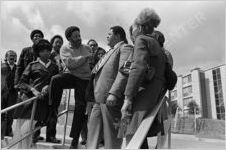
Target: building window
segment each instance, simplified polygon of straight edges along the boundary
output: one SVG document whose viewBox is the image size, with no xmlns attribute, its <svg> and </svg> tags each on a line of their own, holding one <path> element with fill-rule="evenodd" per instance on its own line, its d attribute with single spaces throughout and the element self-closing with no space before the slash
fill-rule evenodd
<svg viewBox="0 0 226 150">
<path fill-rule="evenodd" d="M 171 100 L 173 100 L 177 98 L 177 90 L 173 90 L 175 91 L 171 91 Z"/>
<path fill-rule="evenodd" d="M 186 97 L 191 95 L 192 93 L 192 86 L 188 86 L 188 87 L 183 88 L 183 97 Z"/>
<path fill-rule="evenodd" d="M 191 97 L 187 98 L 184 98 L 183 101 L 183 106 L 187 106 L 190 101 L 192 101 L 193 98 Z"/>
<path fill-rule="evenodd" d="M 183 77 L 182 81 L 183 83 L 183 85 L 189 83 L 191 83 L 192 79 L 191 80 L 191 75 L 186 75 L 188 76 Z"/>
<path fill-rule="evenodd" d="M 225 120 L 225 110 L 223 96 L 222 85 L 221 78 L 220 69 L 218 68 L 214 70 L 212 70 L 213 77 L 215 98 L 216 107 L 217 119 L 224 120 Z"/>
</svg>

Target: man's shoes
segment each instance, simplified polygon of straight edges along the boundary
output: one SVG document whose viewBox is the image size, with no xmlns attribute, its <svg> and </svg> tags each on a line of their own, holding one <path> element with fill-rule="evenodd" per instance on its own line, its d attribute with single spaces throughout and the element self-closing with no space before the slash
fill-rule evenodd
<svg viewBox="0 0 226 150">
<path fill-rule="evenodd" d="M 44 139 L 44 137 L 40 136 L 38 136 L 36 137 L 37 141 L 45 140 Z"/>
<path fill-rule="evenodd" d="M 98 145 L 98 147 L 104 147 L 104 140 L 101 140 Z"/>
<path fill-rule="evenodd" d="M 10 132 L 5 135 L 6 136 L 13 137 L 13 133 L 11 132 Z"/>
<path fill-rule="evenodd" d="M 61 140 L 57 139 L 54 137 L 48 137 L 47 139 L 46 137 L 46 142 L 57 143 L 61 143 Z"/>
<path fill-rule="evenodd" d="M 86 140 L 83 140 L 79 143 L 82 145 L 86 145 Z"/>
<path fill-rule="evenodd" d="M 70 149 L 77 149 L 78 147 L 78 140 L 74 139 L 73 138 L 71 145 L 70 144 Z"/>
<path fill-rule="evenodd" d="M 75 146 L 70 145 L 70 149 L 77 149 L 79 147 Z"/>
<path fill-rule="evenodd" d="M 32 143 L 37 143 L 35 142 L 40 141 L 44 140 L 44 137 L 40 136 L 36 136 L 38 137 L 33 137 L 32 141 L 34 142 Z"/>
</svg>

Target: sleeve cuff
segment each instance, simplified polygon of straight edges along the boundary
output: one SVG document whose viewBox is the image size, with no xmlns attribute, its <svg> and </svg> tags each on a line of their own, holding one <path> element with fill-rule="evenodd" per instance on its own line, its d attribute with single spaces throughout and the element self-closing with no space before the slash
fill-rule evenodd
<svg viewBox="0 0 226 150">
<path fill-rule="evenodd" d="M 132 103 L 132 97 L 130 96 L 125 96 L 125 100 L 123 101 L 130 103 Z"/>
</svg>

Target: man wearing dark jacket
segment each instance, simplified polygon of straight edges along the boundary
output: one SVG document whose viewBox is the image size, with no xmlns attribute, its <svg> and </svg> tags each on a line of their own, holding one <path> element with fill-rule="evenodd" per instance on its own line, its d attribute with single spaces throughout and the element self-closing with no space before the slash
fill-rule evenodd
<svg viewBox="0 0 226 150">
<path fill-rule="evenodd" d="M 36 57 L 31 46 L 29 47 L 24 47 L 26 48 L 22 49 L 22 52 L 21 53 L 17 64 L 15 77 L 14 84 L 17 85 L 23 72 L 29 63 L 37 59 L 36 58 Z M 41 38 L 44 38 L 44 33 L 43 35 L 42 31 L 38 30 L 33 30 L 30 35 L 30 37 L 33 43 L 34 43 Z"/>
<path fill-rule="evenodd" d="M 17 55 L 15 51 L 11 50 L 10 50 L 6 52 L 5 59 L 5 63 L 2 63 L 1 66 L 1 77 L 2 81 L 1 92 L 1 108 L 3 109 L 13 105 L 16 103 L 17 93 L 14 87 L 14 83 L 13 82 L 15 75 L 16 66 L 15 63 L 17 59 Z M 4 136 L 13 136 L 12 130 L 13 116 L 13 110 L 11 110 L 6 113 L 2 114 L 1 121 L 2 122 L 1 127 L 1 138 L 4 138 Z"/>
</svg>

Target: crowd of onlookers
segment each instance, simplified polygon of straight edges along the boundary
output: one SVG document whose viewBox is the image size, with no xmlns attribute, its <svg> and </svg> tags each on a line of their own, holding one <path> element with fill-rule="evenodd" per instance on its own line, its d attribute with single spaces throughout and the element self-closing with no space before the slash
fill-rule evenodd
<svg viewBox="0 0 226 150">
<path fill-rule="evenodd" d="M 154 30 L 160 23 L 160 18 L 154 10 L 148 9 L 143 9 L 129 28 L 130 36 L 133 45 L 128 44 L 125 31 L 121 26 L 112 26 L 107 33 L 107 44 L 110 48 L 107 52 L 102 48 L 98 46 L 98 42 L 92 38 L 84 45 L 81 38 L 80 28 L 76 26 L 70 26 L 65 31 L 65 35 L 67 42 L 63 41 L 62 35 L 55 35 L 49 40 L 45 39 L 44 34 L 41 30 L 36 29 L 31 32 L 30 37 L 33 43 L 32 45 L 23 49 L 20 54 L 18 61 L 16 52 L 12 50 L 7 51 L 5 55 L 5 62 L 1 64 L 1 109 L 3 109 L 26 100 L 33 97 L 37 97 L 37 103 L 34 116 L 34 121 L 31 120 L 31 114 L 34 102 L 28 103 L 15 109 L 1 115 L 1 140 L 6 136 L 11 136 L 15 139 L 20 138 L 29 133 L 31 122 L 33 128 L 42 126 L 46 126 L 46 142 L 61 143 L 56 137 L 57 130 L 56 130 L 58 110 L 64 89 L 74 89 L 74 97 L 75 103 L 70 136 L 72 140 L 70 148 L 74 149 L 78 148 L 79 137 L 82 136 L 81 144 L 86 145 L 86 148 L 96 149 L 101 144 L 108 149 L 121 148 L 123 136 L 128 144 L 142 121 L 149 112 L 153 110 L 156 105 L 165 94 L 167 89 L 165 85 L 166 80 L 165 75 L 166 63 L 173 67 L 173 60 L 171 54 L 164 47 L 165 38 L 161 32 Z M 32 136 L 28 136 L 17 144 L 17 148 L 31 148 L 37 141 L 44 140 L 44 137 L 40 136 L 40 130 L 37 130 Z M 154 136 L 160 132 L 164 134 L 164 119 L 160 119 L 156 118 L 148 133 L 147 137 Z M 141 148 L 148 148 L 147 139 L 142 144 Z M 12 122 L 15 121 L 15 132 L 12 131 Z M 165 106 L 161 112 L 166 111 Z"/>
</svg>

